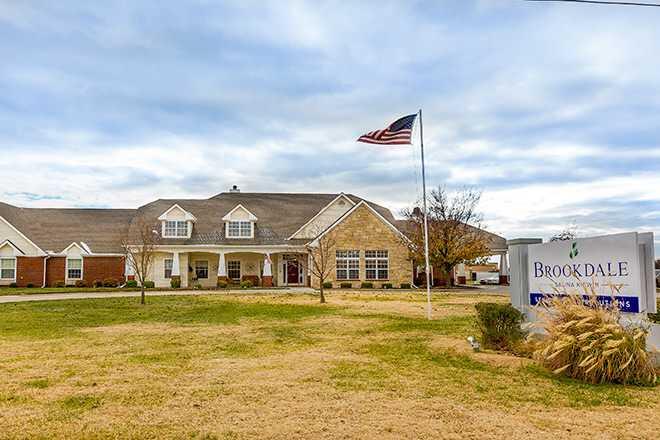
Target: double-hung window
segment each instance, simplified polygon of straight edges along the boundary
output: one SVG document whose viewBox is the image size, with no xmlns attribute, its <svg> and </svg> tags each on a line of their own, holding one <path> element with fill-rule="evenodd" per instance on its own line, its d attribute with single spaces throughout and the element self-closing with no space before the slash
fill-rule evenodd
<svg viewBox="0 0 660 440">
<path fill-rule="evenodd" d="M 336 280 L 359 280 L 359 250 L 349 250 L 339 251 L 336 251 Z"/>
<path fill-rule="evenodd" d="M 69 258 L 66 260 L 67 274 L 67 279 L 82 279 L 83 262 L 82 258 Z"/>
<path fill-rule="evenodd" d="M 209 273 L 208 269 L 209 265 L 208 266 L 208 261 L 204 260 L 199 260 L 195 262 L 195 271 L 197 279 L 208 279 Z"/>
<path fill-rule="evenodd" d="M 12 257 L 13 258 L 0 258 L 0 279 L 7 280 L 16 280 L 16 259 Z"/>
<path fill-rule="evenodd" d="M 367 280 L 387 280 L 389 276 L 388 272 L 389 268 L 388 250 L 367 250 L 365 253 L 365 275 Z"/>
<path fill-rule="evenodd" d="M 180 220 L 172 221 L 168 220 L 164 222 L 164 227 L 163 236 L 169 238 L 175 238 L 188 237 L 188 221 L 178 221 Z"/>
<path fill-rule="evenodd" d="M 234 280 L 240 280 L 241 276 L 241 265 L 239 260 L 233 260 L 227 262 L 227 275 L 229 279 Z"/>
<path fill-rule="evenodd" d="M 172 277 L 173 259 L 165 259 L 164 262 L 164 277 L 165 279 L 169 279 Z"/>
<path fill-rule="evenodd" d="M 227 237 L 232 238 L 249 238 L 253 237 L 253 225 L 251 221 L 229 221 L 227 225 Z"/>
</svg>

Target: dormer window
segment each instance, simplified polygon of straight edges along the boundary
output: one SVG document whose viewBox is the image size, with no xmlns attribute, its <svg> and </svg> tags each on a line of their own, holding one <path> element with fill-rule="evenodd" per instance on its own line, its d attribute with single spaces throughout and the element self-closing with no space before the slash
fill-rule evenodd
<svg viewBox="0 0 660 440">
<path fill-rule="evenodd" d="M 172 221 L 168 220 L 164 222 L 164 226 L 163 237 L 170 238 L 182 238 L 188 237 L 188 221 L 180 221 L 176 220 Z"/>
<path fill-rule="evenodd" d="M 250 221 L 228 221 L 227 224 L 227 234 L 226 234 L 228 238 L 251 238 L 254 236 L 253 231 L 253 223 Z"/>
<path fill-rule="evenodd" d="M 237 239 L 247 239 L 254 238 L 254 230 L 257 217 L 246 208 L 239 204 L 223 217 L 222 219 L 225 223 L 225 234 L 226 238 Z"/>
<path fill-rule="evenodd" d="M 192 234 L 193 223 L 197 221 L 196 217 L 191 213 L 185 210 L 176 203 L 160 216 L 158 218 L 162 223 L 162 229 L 161 234 L 163 238 L 190 238 Z"/>
</svg>

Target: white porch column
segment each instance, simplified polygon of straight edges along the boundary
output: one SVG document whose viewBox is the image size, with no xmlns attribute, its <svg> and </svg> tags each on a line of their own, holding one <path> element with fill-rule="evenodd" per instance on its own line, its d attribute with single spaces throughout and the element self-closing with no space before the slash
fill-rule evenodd
<svg viewBox="0 0 660 440">
<path fill-rule="evenodd" d="M 219 259 L 218 266 L 218 272 L 217 276 L 220 277 L 226 277 L 227 275 L 226 269 L 225 256 L 224 252 L 218 252 Z"/>
<path fill-rule="evenodd" d="M 263 275 L 264 277 L 268 276 L 272 276 L 272 265 L 271 258 L 269 253 L 266 253 L 264 258 Z"/>
<path fill-rule="evenodd" d="M 509 265 L 507 259 L 507 252 L 504 252 L 500 254 L 500 275 L 504 276 L 508 276 L 509 274 Z"/>
<path fill-rule="evenodd" d="M 171 275 L 180 277 L 181 276 L 180 269 L 180 257 L 179 252 L 173 252 L 172 263 L 172 271 Z"/>
</svg>

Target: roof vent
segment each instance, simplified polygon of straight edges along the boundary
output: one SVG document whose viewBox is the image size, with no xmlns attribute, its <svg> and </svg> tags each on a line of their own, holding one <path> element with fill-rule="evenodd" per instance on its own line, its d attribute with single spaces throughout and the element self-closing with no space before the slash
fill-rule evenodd
<svg viewBox="0 0 660 440">
<path fill-rule="evenodd" d="M 231 193 L 239 193 L 240 191 L 239 187 L 237 185 L 233 185 L 229 191 Z"/>
</svg>

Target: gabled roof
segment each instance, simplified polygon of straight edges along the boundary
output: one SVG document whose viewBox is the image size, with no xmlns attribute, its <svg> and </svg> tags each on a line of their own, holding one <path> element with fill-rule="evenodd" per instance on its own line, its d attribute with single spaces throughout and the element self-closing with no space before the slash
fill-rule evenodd
<svg viewBox="0 0 660 440">
<path fill-rule="evenodd" d="M 77 247 L 80 250 L 81 254 L 89 254 L 89 252 L 76 242 L 72 242 L 72 243 L 60 252 L 60 253 L 65 254 L 69 251 L 69 249 L 73 247 Z"/>
<path fill-rule="evenodd" d="M 11 240 L 7 239 L 0 243 L 0 249 L 6 246 L 9 246 L 14 249 L 14 251 L 23 255 L 25 254 L 22 250 L 15 245 Z"/>
<path fill-rule="evenodd" d="M 179 209 L 181 211 L 185 213 L 184 219 L 187 221 L 197 222 L 197 218 L 190 212 L 182 208 L 177 204 L 176 203 L 173 205 L 162 214 L 158 217 L 158 220 L 163 221 L 167 219 L 167 215 L 173 210 L 175 209 Z"/>
<path fill-rule="evenodd" d="M 288 239 L 294 239 L 292 238 L 303 230 L 326 211 L 331 206 L 337 201 L 342 198 L 346 200 L 353 206 L 356 204 L 354 201 L 349 198 L 342 192 L 336 198 L 331 201 L 326 205 L 315 215 L 294 232 Z"/>
<path fill-rule="evenodd" d="M 234 212 L 240 209 L 244 210 L 248 215 L 248 219 L 251 221 L 257 221 L 258 219 L 254 214 L 240 204 L 239 204 L 235 207 L 224 216 L 222 218 L 223 221 L 227 221 L 231 220 L 231 217 Z"/>
</svg>

